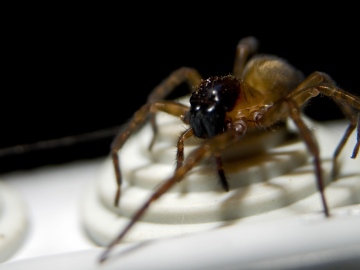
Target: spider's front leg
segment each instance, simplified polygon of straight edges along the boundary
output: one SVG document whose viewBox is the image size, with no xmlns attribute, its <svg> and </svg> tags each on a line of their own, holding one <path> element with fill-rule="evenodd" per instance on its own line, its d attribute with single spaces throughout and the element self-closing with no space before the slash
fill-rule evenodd
<svg viewBox="0 0 360 270">
<path fill-rule="evenodd" d="M 147 101 L 149 103 L 154 103 L 157 101 L 162 100 L 167 96 L 178 86 L 183 82 L 187 82 L 190 88 L 191 93 L 195 87 L 201 82 L 202 78 L 200 74 L 195 69 L 186 67 L 182 67 L 174 71 L 156 87 L 154 89 L 149 95 Z M 153 132 L 153 136 L 151 141 L 149 145 L 149 150 L 151 150 L 154 144 L 158 131 L 155 118 L 155 114 L 156 110 L 149 115 L 151 125 Z"/>
<path fill-rule="evenodd" d="M 176 170 L 182 166 L 184 161 L 184 144 L 185 140 L 189 138 L 194 135 L 194 132 L 192 128 L 188 128 L 190 129 L 185 130 L 179 137 L 177 144 L 176 164 Z"/>
<path fill-rule="evenodd" d="M 179 85 L 184 82 L 187 82 L 192 89 L 201 81 L 201 77 L 195 69 L 184 67 L 173 72 L 156 87 L 153 90 L 148 97 L 148 102 L 137 111 L 119 134 L 115 138 L 111 146 L 111 155 L 115 172 L 117 188 L 114 202 L 114 206 L 118 206 L 121 194 L 121 190 L 122 178 L 118 153 L 130 136 L 148 119 L 150 120 L 153 131 L 153 138 L 149 146 L 150 150 L 156 138 L 157 128 L 155 120 L 155 115 L 157 111 L 162 111 L 183 119 L 188 107 L 179 103 L 162 100 L 175 89 Z"/>
<path fill-rule="evenodd" d="M 133 226 L 143 215 L 150 205 L 153 202 L 159 198 L 178 182 L 193 168 L 202 160 L 207 157 L 213 156 L 217 157 L 219 153 L 221 153 L 223 149 L 239 140 L 239 135 L 235 131 L 231 129 L 211 139 L 207 140 L 201 145 L 191 152 L 180 167 L 176 169 L 172 177 L 169 178 L 160 184 L 154 192 L 145 202 L 140 208 L 133 216 L 127 225 L 120 233 L 108 246 L 100 258 L 100 262 L 105 261 L 108 256 L 109 252 L 121 241 L 126 234 Z"/>
</svg>

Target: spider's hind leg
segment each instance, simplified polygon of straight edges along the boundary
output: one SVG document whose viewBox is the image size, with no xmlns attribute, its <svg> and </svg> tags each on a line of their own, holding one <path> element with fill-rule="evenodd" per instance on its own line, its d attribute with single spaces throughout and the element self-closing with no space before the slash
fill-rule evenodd
<svg viewBox="0 0 360 270">
<path fill-rule="evenodd" d="M 360 111 L 358 114 L 357 132 L 357 141 L 354 147 L 353 154 L 352 152 L 351 158 L 355 159 L 356 158 L 359 151 L 360 141 Z"/>
<path fill-rule="evenodd" d="M 319 150 L 314 137 L 305 125 L 300 117 L 300 109 L 308 100 L 321 94 L 329 97 L 335 101 L 340 107 L 348 119 L 350 119 L 350 123 L 345 133 L 335 151 L 333 159 L 334 164 L 336 163 L 336 159 L 343 148 L 349 137 L 357 125 L 357 142 L 353 151 L 352 158 L 356 158 L 359 148 L 360 139 L 359 141 L 360 125 L 359 126 L 360 109 L 360 98 L 345 91 L 337 87 L 329 75 L 321 72 L 314 72 L 309 76 L 293 91 L 282 101 L 281 101 L 268 112 L 270 115 L 269 119 L 285 118 L 287 112 L 298 127 L 299 130 L 303 138 L 314 158 L 314 163 L 318 187 L 320 192 L 325 214 L 327 216 L 329 216 L 329 212 L 325 198 L 324 191 L 323 175 L 321 169 L 321 162 L 319 154 Z M 275 115 L 277 111 L 280 115 Z"/>
<path fill-rule="evenodd" d="M 237 45 L 236 49 L 235 62 L 234 60 L 233 72 L 234 76 L 238 78 L 243 79 L 243 75 L 246 64 L 249 57 L 257 52 L 258 48 L 258 40 L 254 37 L 250 36 L 240 40 Z"/>
<path fill-rule="evenodd" d="M 351 157 L 355 158 L 359 150 L 360 138 L 359 140 L 360 128 L 360 98 L 345 91 L 337 87 L 335 83 L 327 73 L 317 72 L 313 72 L 292 92 L 291 92 L 287 98 L 295 102 L 296 106 L 300 107 L 304 105 L 306 101 L 320 94 L 320 93 L 331 98 L 339 106 L 346 118 L 350 121 L 349 125 L 335 150 L 333 157 L 332 177 L 334 178 L 338 172 L 337 165 L 337 160 L 348 139 L 357 126 L 357 142 L 355 146 Z"/>
<path fill-rule="evenodd" d="M 358 113 L 358 127 L 357 131 L 356 142 L 353 153 L 352 152 L 351 158 L 356 158 L 358 153 L 359 153 L 360 139 L 360 113 Z"/>
<path fill-rule="evenodd" d="M 345 91 L 339 88 L 333 83 L 324 82 L 313 86 L 312 88 L 329 97 L 337 104 L 342 111 L 345 116 L 350 122 L 348 127 L 345 132 L 336 149 L 333 156 L 333 163 L 332 176 L 335 177 L 337 173 L 337 159 L 348 139 L 357 126 L 357 141 L 354 148 L 351 158 L 356 158 L 359 150 L 360 138 L 360 98 Z M 325 78 L 329 76 L 323 73 L 316 72 L 315 75 Z"/>
<path fill-rule="evenodd" d="M 338 163 L 337 161 L 340 154 L 350 136 L 356 127 L 357 125 L 357 141 L 352 154 L 350 158 L 355 158 L 357 155 L 359 149 L 360 137 L 359 139 L 360 133 L 360 113 L 356 114 L 352 108 L 345 103 L 334 100 L 340 108 L 348 120 L 349 118 L 349 124 L 342 137 L 334 152 L 333 156 L 332 165 L 332 171 L 331 176 L 333 180 L 336 179 L 337 176 L 339 172 L 338 167 Z"/>
</svg>

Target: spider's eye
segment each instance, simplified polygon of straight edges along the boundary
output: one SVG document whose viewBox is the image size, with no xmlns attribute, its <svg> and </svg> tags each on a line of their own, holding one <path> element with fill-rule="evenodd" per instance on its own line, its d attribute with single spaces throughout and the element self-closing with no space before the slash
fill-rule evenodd
<svg viewBox="0 0 360 270">
<path fill-rule="evenodd" d="M 234 106 L 240 91 L 239 82 L 234 76 L 228 75 L 230 76 L 216 77 L 211 77 L 206 80 L 203 80 L 190 99 L 191 106 L 189 114 L 189 122 L 194 131 L 195 136 L 203 138 L 210 138 L 217 135 L 225 130 L 225 120 L 226 112 L 231 110 Z"/>
<path fill-rule="evenodd" d="M 214 107 L 211 109 L 198 109 L 190 110 L 189 119 L 190 124 L 193 129 L 194 133 L 196 137 L 205 138 L 211 138 L 224 131 L 224 127 L 225 111 Z"/>
</svg>

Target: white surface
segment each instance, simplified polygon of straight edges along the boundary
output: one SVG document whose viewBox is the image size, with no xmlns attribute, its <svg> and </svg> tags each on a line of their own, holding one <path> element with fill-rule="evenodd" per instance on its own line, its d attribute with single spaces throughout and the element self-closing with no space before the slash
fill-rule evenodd
<svg viewBox="0 0 360 270">
<path fill-rule="evenodd" d="M 346 262 L 359 266 L 360 248 L 359 243 L 360 231 L 359 227 L 360 197 L 359 186 L 360 172 L 359 159 L 351 160 L 348 156 L 354 145 L 354 136 L 351 137 L 342 158 L 344 162 L 343 179 L 327 190 L 326 194 L 330 202 L 331 212 L 335 215 L 330 219 L 324 219 L 321 211 L 320 198 L 316 191 L 305 200 L 313 200 L 317 206 L 309 211 L 314 213 L 306 215 L 300 214 L 293 215 L 303 205 L 293 204 L 288 213 L 277 210 L 254 216 L 246 222 L 233 224 L 225 223 L 226 227 L 214 228 L 180 237 L 175 237 L 133 246 L 122 245 L 118 248 L 124 252 L 120 255 L 116 252 L 112 253 L 111 259 L 104 265 L 99 266 L 96 261 L 102 250 L 87 237 L 82 226 L 81 209 L 89 190 L 97 182 L 107 163 L 106 159 L 78 162 L 65 165 L 3 175 L 0 179 L 19 192 L 28 208 L 30 223 L 27 237 L 18 251 L 6 262 L 0 265 L 0 269 L 85 269 L 125 269 L 129 268 L 140 269 L 145 266 L 149 269 L 219 269 L 219 265 L 230 268 L 243 269 L 256 269 L 264 267 L 265 262 L 268 269 L 285 269 L 290 265 L 300 268 L 313 267 L 326 261 L 336 264 Z M 324 135 L 336 138 L 336 142 L 322 149 L 325 156 L 331 154 L 344 130 L 344 125 L 337 126 L 333 129 L 316 130 Z M 112 228 L 119 226 L 117 222 L 118 216 L 114 215 L 114 222 L 109 224 L 109 232 L 113 233 Z M 216 182 L 216 174 L 209 182 Z M 340 206 L 353 205 L 342 210 Z"/>
<path fill-rule="evenodd" d="M 333 216 L 328 220 L 321 214 L 317 213 L 284 218 L 251 224 L 229 226 L 215 230 L 180 237 L 162 239 L 154 242 L 128 246 L 124 245 L 120 246 L 109 260 L 104 264 L 100 264 L 96 261 L 100 250 L 96 249 L 66 253 L 15 262 L 2 265 L 1 270 L 50 269 L 62 270 L 66 269 L 85 270 L 145 269 L 149 270 L 194 269 L 214 270 L 223 269 L 359 269 L 360 261 L 360 236 L 358 232 L 360 227 L 360 205 L 347 208 L 340 208 L 333 211 Z"/>
<path fill-rule="evenodd" d="M 90 182 L 95 181 L 95 177 L 104 159 L 97 159 L 99 160 L 76 162 L 59 166 L 51 166 L 24 172 L 16 172 L 1 176 L 1 180 L 18 192 L 25 204 L 27 209 L 29 220 L 29 226 L 26 238 L 23 244 L 13 256 L 8 261 L 14 261 L 27 258 L 80 250 L 90 248 L 95 246 L 86 236 L 81 226 L 79 208 L 81 195 Z"/>
<path fill-rule="evenodd" d="M 28 228 L 28 221 L 27 210 L 21 197 L 16 191 L 15 189 L 4 183 L 0 182 L 0 262 L 4 261 L 11 257 L 22 244 Z"/>
</svg>

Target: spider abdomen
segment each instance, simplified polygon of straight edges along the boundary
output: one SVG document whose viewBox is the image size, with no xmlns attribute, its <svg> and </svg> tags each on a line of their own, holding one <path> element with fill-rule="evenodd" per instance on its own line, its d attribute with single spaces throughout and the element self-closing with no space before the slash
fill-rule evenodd
<svg viewBox="0 0 360 270">
<path fill-rule="evenodd" d="M 286 95 L 297 87 L 304 79 L 302 72 L 301 72 L 290 64 L 285 60 L 276 56 L 270 55 L 256 55 L 250 59 L 245 68 L 243 76 L 244 81 L 247 85 L 272 99 L 273 102 Z"/>
</svg>

